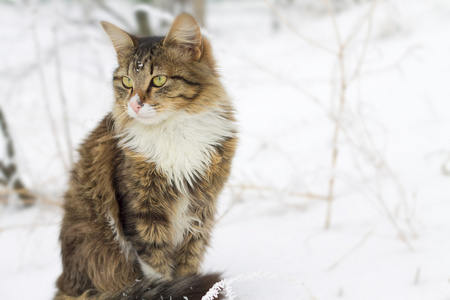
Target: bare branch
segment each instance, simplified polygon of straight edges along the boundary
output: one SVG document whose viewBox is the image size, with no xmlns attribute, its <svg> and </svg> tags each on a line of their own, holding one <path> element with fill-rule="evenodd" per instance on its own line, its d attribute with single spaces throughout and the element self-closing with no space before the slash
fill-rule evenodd
<svg viewBox="0 0 450 300">
<path fill-rule="evenodd" d="M 287 194 L 285 195 L 303 198 L 322 200 L 327 200 L 328 198 L 327 196 L 319 195 L 311 193 L 304 193 L 288 192 L 274 188 L 275 187 L 260 186 L 249 184 L 243 184 L 239 185 L 230 185 L 230 186 L 235 188 L 239 188 L 243 190 L 253 190 L 260 191 L 273 192 Z"/>
<path fill-rule="evenodd" d="M 291 29 L 293 33 L 297 35 L 300 39 L 311 45 L 328 53 L 331 54 L 335 55 L 336 53 L 337 52 L 325 46 L 320 44 L 313 40 L 305 36 L 298 31 L 293 24 L 286 19 L 283 15 L 270 1 L 266 0 L 265 1 L 266 3 L 269 7 L 275 14 L 287 27 Z"/>
<path fill-rule="evenodd" d="M 56 79 L 62 108 L 63 122 L 65 138 L 68 150 L 69 162 L 69 169 L 73 164 L 73 147 L 72 142 L 69 125 L 69 121 L 67 103 L 67 99 L 65 95 L 63 87 L 62 72 L 60 58 L 59 46 L 58 39 L 58 24 L 53 25 L 53 35 L 55 54 Z M 57 15 L 59 15 L 57 8 Z"/>
<path fill-rule="evenodd" d="M 39 76 L 41 83 L 41 89 L 47 115 L 48 120 L 50 125 L 54 142 L 60 154 L 63 153 L 61 145 L 58 138 L 58 133 L 56 127 L 56 123 L 51 112 L 48 93 L 46 86 L 45 77 L 41 59 L 40 46 L 37 34 L 36 24 L 36 20 L 34 19 L 32 27 L 32 33 L 35 49 L 38 66 Z M 68 166 L 65 161 L 61 155 L 61 161 L 67 172 L 68 170 Z M 36 15 L 33 17 L 36 18 Z"/>
</svg>

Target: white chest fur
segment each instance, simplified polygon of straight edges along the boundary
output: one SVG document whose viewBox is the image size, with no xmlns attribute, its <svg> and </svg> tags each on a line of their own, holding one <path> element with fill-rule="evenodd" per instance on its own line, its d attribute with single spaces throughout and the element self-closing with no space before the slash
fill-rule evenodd
<svg viewBox="0 0 450 300">
<path fill-rule="evenodd" d="M 171 221 L 173 233 L 172 237 L 172 241 L 175 247 L 179 246 L 183 242 L 185 235 L 188 231 L 194 233 L 194 230 L 191 225 L 194 220 L 199 224 L 201 224 L 201 221 L 194 217 L 189 211 L 189 201 L 188 197 L 180 197 L 178 201 L 175 213 L 172 217 Z"/>
<path fill-rule="evenodd" d="M 136 121 L 128 128 L 124 132 L 121 136 L 121 145 L 137 152 L 147 158 L 149 162 L 153 162 L 167 177 L 170 183 L 174 183 L 177 188 L 184 190 L 184 179 L 191 185 L 194 183 L 196 178 L 204 173 L 211 161 L 211 155 L 215 150 L 215 146 L 219 145 L 221 141 L 234 135 L 235 129 L 235 123 L 221 116 L 219 112 L 211 110 L 204 113 L 192 115 L 184 112 L 175 113 L 169 118 L 155 125 L 145 124 Z"/>
</svg>

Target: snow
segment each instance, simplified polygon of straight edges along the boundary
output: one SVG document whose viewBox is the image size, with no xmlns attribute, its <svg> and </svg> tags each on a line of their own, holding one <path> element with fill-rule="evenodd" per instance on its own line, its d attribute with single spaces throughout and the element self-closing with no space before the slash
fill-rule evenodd
<svg viewBox="0 0 450 300">
<path fill-rule="evenodd" d="M 305 10 L 305 5 L 288 6 L 288 1 L 278 1 L 277 8 L 286 20 L 282 22 L 264 1 L 209 1 L 207 8 L 207 35 L 212 41 L 224 84 L 235 101 L 240 129 L 240 144 L 230 181 L 221 198 L 218 221 L 203 269 L 207 271 L 223 271 L 229 298 L 240 299 L 450 299 L 450 179 L 443 169 L 450 153 L 450 58 L 450 5 L 449 1 L 388 0 L 377 2 L 371 28 L 359 21 L 370 11 L 372 1 L 367 1 L 336 13 L 341 38 L 346 37 L 357 27 L 361 29 L 348 46 L 345 58 L 345 74 L 350 79 L 362 56 L 360 73 L 348 87 L 343 115 L 339 117 L 339 65 L 335 55 L 306 41 L 303 36 L 335 52 L 338 48 L 332 20 L 326 9 Z M 77 145 L 112 106 L 111 78 L 116 62 L 113 49 L 97 21 L 104 20 L 123 27 L 114 17 L 95 7 L 86 15 L 81 4 L 31 1 L 30 5 L 0 1 L 0 89 L 3 95 L 0 105 L 6 115 L 18 154 L 19 171 L 26 184 L 41 196 L 41 204 L 23 209 L 14 199 L 0 207 L 0 287 L 3 299 L 51 299 L 55 291 L 55 282 L 61 271 L 58 239 L 61 210 L 56 204 L 66 188 L 70 153 L 63 130 L 64 116 L 60 99 L 60 87 L 67 100 L 72 144 Z M 335 170 L 330 166 L 336 119 L 340 119 L 342 128 L 338 138 L 339 155 Z M 330 229 L 325 229 L 329 178 L 335 177 L 335 198 L 331 207 Z M 134 7 L 126 2 L 111 1 L 111 6 L 132 21 Z M 45 108 L 48 99 L 62 150 L 57 149 Z M 57 82 L 58 68 L 55 59 L 55 33 L 57 39 L 62 85 Z M 152 16 L 158 17 L 158 10 L 150 9 Z M 42 63 L 38 61 L 37 45 Z"/>
</svg>

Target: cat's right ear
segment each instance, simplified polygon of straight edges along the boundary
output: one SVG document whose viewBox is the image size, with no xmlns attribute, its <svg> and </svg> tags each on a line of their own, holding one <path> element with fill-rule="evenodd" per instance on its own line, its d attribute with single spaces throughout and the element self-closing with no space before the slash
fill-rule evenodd
<svg viewBox="0 0 450 300">
<path fill-rule="evenodd" d="M 169 32 L 165 38 L 163 44 L 171 43 L 186 50 L 190 53 L 192 59 L 196 61 L 199 60 L 202 55 L 203 46 L 202 43 L 202 38 L 199 25 L 194 18 L 190 15 L 186 13 L 182 13 L 176 17 L 173 23 Z"/>
<path fill-rule="evenodd" d="M 124 31 L 112 24 L 101 20 L 101 24 L 105 31 L 108 35 L 116 51 L 119 62 L 124 58 L 137 46 L 138 42 L 136 37 Z"/>
</svg>

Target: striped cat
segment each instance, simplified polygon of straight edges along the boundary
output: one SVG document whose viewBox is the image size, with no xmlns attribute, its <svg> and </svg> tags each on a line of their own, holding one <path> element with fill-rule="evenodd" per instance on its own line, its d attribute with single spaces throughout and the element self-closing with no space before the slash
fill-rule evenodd
<svg viewBox="0 0 450 300">
<path fill-rule="evenodd" d="M 60 235 L 63 271 L 57 282 L 58 291 L 54 299 L 159 299 L 200 299 L 219 278 L 218 274 L 198 274 L 214 223 L 217 199 L 228 177 L 237 142 L 235 122 L 232 105 L 219 79 L 209 42 L 202 36 L 198 24 L 190 15 L 181 14 L 175 20 L 166 37 L 136 37 L 106 22 L 101 22 L 116 51 L 119 65 L 113 76 L 115 100 L 112 110 L 93 131 L 80 148 L 80 158 L 72 172 L 68 190 L 65 195 L 64 214 Z"/>
</svg>

